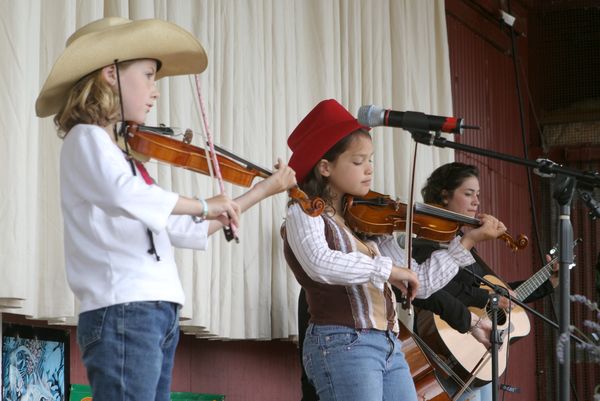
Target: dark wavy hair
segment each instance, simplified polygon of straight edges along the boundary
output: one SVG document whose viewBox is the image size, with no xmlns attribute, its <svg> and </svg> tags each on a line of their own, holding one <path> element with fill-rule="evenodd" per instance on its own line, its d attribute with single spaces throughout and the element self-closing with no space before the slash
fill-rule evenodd
<svg viewBox="0 0 600 401">
<path fill-rule="evenodd" d="M 445 203 L 444 201 L 451 197 L 456 189 L 469 177 L 474 177 L 479 178 L 479 172 L 476 166 L 458 162 L 454 162 L 443 165 L 438 168 L 430 175 L 422 189 L 421 193 L 425 203 L 430 203 L 442 205 Z"/>
<path fill-rule="evenodd" d="M 332 209 L 333 197 L 330 190 L 328 179 L 320 174 L 317 163 L 309 173 L 306 178 L 299 186 L 310 198 L 318 197 L 324 200 L 328 208 Z M 352 143 L 354 141 L 360 137 L 371 139 L 370 133 L 363 129 L 359 129 L 349 134 L 339 141 L 322 156 L 320 160 L 324 159 L 330 162 L 334 162 L 343 152 L 345 152 Z"/>
</svg>

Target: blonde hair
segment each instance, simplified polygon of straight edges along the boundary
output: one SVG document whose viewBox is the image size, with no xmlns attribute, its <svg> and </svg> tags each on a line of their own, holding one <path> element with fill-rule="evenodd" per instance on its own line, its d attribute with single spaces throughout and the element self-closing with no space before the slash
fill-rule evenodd
<svg viewBox="0 0 600 401">
<path fill-rule="evenodd" d="M 117 88 L 110 85 L 102 76 L 102 68 L 87 75 L 78 81 L 69 92 L 68 97 L 64 105 L 54 118 L 54 122 L 57 127 L 59 137 L 64 138 L 72 127 L 78 124 L 91 124 L 106 127 L 119 121 L 121 114 L 119 96 Z M 120 71 L 122 71 L 132 64 L 134 61 L 123 62 L 118 64 Z"/>
</svg>

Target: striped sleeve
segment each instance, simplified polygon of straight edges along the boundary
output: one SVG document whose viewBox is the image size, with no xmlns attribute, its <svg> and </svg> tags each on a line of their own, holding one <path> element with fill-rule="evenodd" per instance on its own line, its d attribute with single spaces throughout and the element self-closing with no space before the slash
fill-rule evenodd
<svg viewBox="0 0 600 401">
<path fill-rule="evenodd" d="M 373 258 L 356 251 L 344 252 L 333 250 L 329 247 L 325 235 L 325 223 L 322 217 L 311 217 L 304 213 L 298 205 L 294 204 L 288 208 L 286 223 L 286 234 L 289 245 L 301 266 L 312 280 L 328 284 L 339 285 L 349 285 L 362 284 L 370 282 L 377 288 L 383 291 L 384 283 L 388 280 L 392 267 L 392 259 L 384 256 L 377 256 Z"/>
<path fill-rule="evenodd" d="M 438 290 L 444 287 L 457 273 L 460 267 L 469 265 L 475 262 L 471 253 L 464 248 L 460 242 L 460 237 L 457 237 L 450 242 L 447 250 L 440 250 L 433 252 L 429 258 L 420 265 L 413 259 L 411 259 L 411 269 L 417 274 L 420 284 L 419 288 L 416 295 L 417 298 L 426 298 Z M 405 253 L 392 235 L 375 237 L 374 240 L 378 246 L 381 254 L 391 257 L 395 266 L 407 266 Z"/>
</svg>

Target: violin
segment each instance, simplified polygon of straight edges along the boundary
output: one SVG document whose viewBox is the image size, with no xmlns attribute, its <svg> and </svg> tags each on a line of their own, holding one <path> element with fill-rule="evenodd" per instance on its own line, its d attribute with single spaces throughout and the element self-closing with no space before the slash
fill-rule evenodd
<svg viewBox="0 0 600 401">
<path fill-rule="evenodd" d="M 389 195 L 385 195 L 371 191 L 363 197 L 356 197 L 345 195 L 343 201 L 343 210 L 345 221 L 352 230 L 369 235 L 391 234 L 395 231 L 404 231 L 406 226 L 407 205 L 398 201 L 391 199 Z M 413 232 L 419 237 L 439 242 L 447 242 L 452 240 L 461 226 L 478 227 L 483 223 L 479 220 L 432 205 L 420 203 L 415 203 L 413 217 Z M 521 233 L 516 239 L 506 232 L 497 238 L 504 241 L 514 251 L 524 249 L 528 244 L 528 238 Z"/>
<path fill-rule="evenodd" d="M 174 135 L 173 129 L 166 127 L 151 127 L 139 125 L 132 123 L 127 123 L 127 144 L 136 154 L 206 175 L 210 175 L 210 156 L 204 149 L 191 144 L 192 134 L 191 130 L 186 130 L 183 142 L 166 136 Z M 215 145 L 215 149 L 222 154 L 217 154 L 217 158 L 223 179 L 228 182 L 239 186 L 250 187 L 255 177 L 267 178 L 272 175 L 271 171 L 255 165 L 228 151 Z M 320 198 L 311 199 L 296 185 L 288 191 L 289 196 L 300 204 L 304 212 L 313 217 L 319 216 L 325 208 L 325 202 Z"/>
</svg>

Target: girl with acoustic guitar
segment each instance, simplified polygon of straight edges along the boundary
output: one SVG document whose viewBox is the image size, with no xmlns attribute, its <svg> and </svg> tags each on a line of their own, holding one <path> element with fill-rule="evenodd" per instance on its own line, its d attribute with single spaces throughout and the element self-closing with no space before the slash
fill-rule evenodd
<svg viewBox="0 0 600 401">
<path fill-rule="evenodd" d="M 293 170 L 281 163 L 277 172 L 234 201 L 223 195 L 197 200 L 165 190 L 154 184 L 142 164 L 136 162 L 118 147 L 118 123 L 128 121 L 141 125 L 159 95 L 155 80 L 166 76 L 199 73 L 205 69 L 207 61 L 202 45 L 190 33 L 171 23 L 158 20 L 131 21 L 123 18 L 104 18 L 82 27 L 68 39 L 66 49 L 56 62 L 37 99 L 36 112 L 40 118 L 56 114 L 54 120 L 64 140 L 60 160 L 61 202 L 64 221 L 65 260 L 69 284 L 80 303 L 77 337 L 95 401 L 169 400 L 172 368 L 179 332 L 179 310 L 185 299 L 171 246 L 206 249 L 208 236 L 227 224 L 239 224 L 239 214 L 262 199 L 296 185 Z"/>
<path fill-rule="evenodd" d="M 470 274 L 463 269 L 443 288 L 425 299 L 418 299 L 413 303 L 415 307 L 428 310 L 438 315 L 455 330 L 461 333 L 469 333 L 479 342 L 488 347 L 490 346 L 491 321 L 486 317 L 482 317 L 470 311 L 467 307 L 485 308 L 490 296 L 489 291 L 480 287 L 478 281 Z M 478 169 L 474 166 L 458 162 L 454 162 L 439 167 L 429 177 L 421 192 L 425 203 L 440 205 L 449 211 L 472 217 L 477 216 L 480 203 L 480 190 Z M 523 302 L 530 302 L 550 294 L 558 283 L 558 276 L 552 275 L 549 280 L 527 297 Z M 491 386 L 487 385 L 479 388 L 472 387 L 459 400 L 472 400 L 486 401 L 491 399 Z M 427 259 L 435 247 L 427 245 L 413 248 L 413 256 L 417 261 Z M 492 273 L 481 261 L 465 268 L 482 277 Z M 508 310 L 513 306 L 507 298 L 500 296 L 499 305 L 501 309 Z M 445 380 L 449 394 L 453 394 L 458 387 L 450 380 Z M 420 313 L 417 308 L 415 325 L 418 332 Z M 517 288 L 523 281 L 508 284 L 513 288 Z M 510 289 L 511 296 L 516 294 Z M 420 331 L 428 331 L 425 327 Z"/>
<path fill-rule="evenodd" d="M 347 227 L 342 211 L 342 197 L 346 194 L 363 197 L 369 191 L 373 172 L 371 161 L 373 145 L 369 134 L 347 110 L 333 99 L 320 102 L 301 122 L 289 137 L 288 144 L 293 152 L 289 164 L 295 171 L 300 188 L 310 196 L 318 196 L 326 202 L 325 213 L 318 217 L 310 217 L 295 203 L 290 204 L 282 232 L 286 260 L 305 292 L 311 319 L 303 345 L 303 365 L 320 401 L 417 400 L 415 388 L 397 336 L 398 326 L 395 310 L 395 297 L 390 285 L 400 288 L 409 299 L 428 296 L 445 285 L 457 272 L 459 267 L 474 263 L 469 251 L 476 242 L 497 237 L 505 231 L 504 225 L 492 216 L 482 216 L 483 225 L 452 241 L 448 249 L 435 252 L 420 265 L 412 261 L 408 270 L 406 256 L 391 235 L 360 239 Z"/>
</svg>

